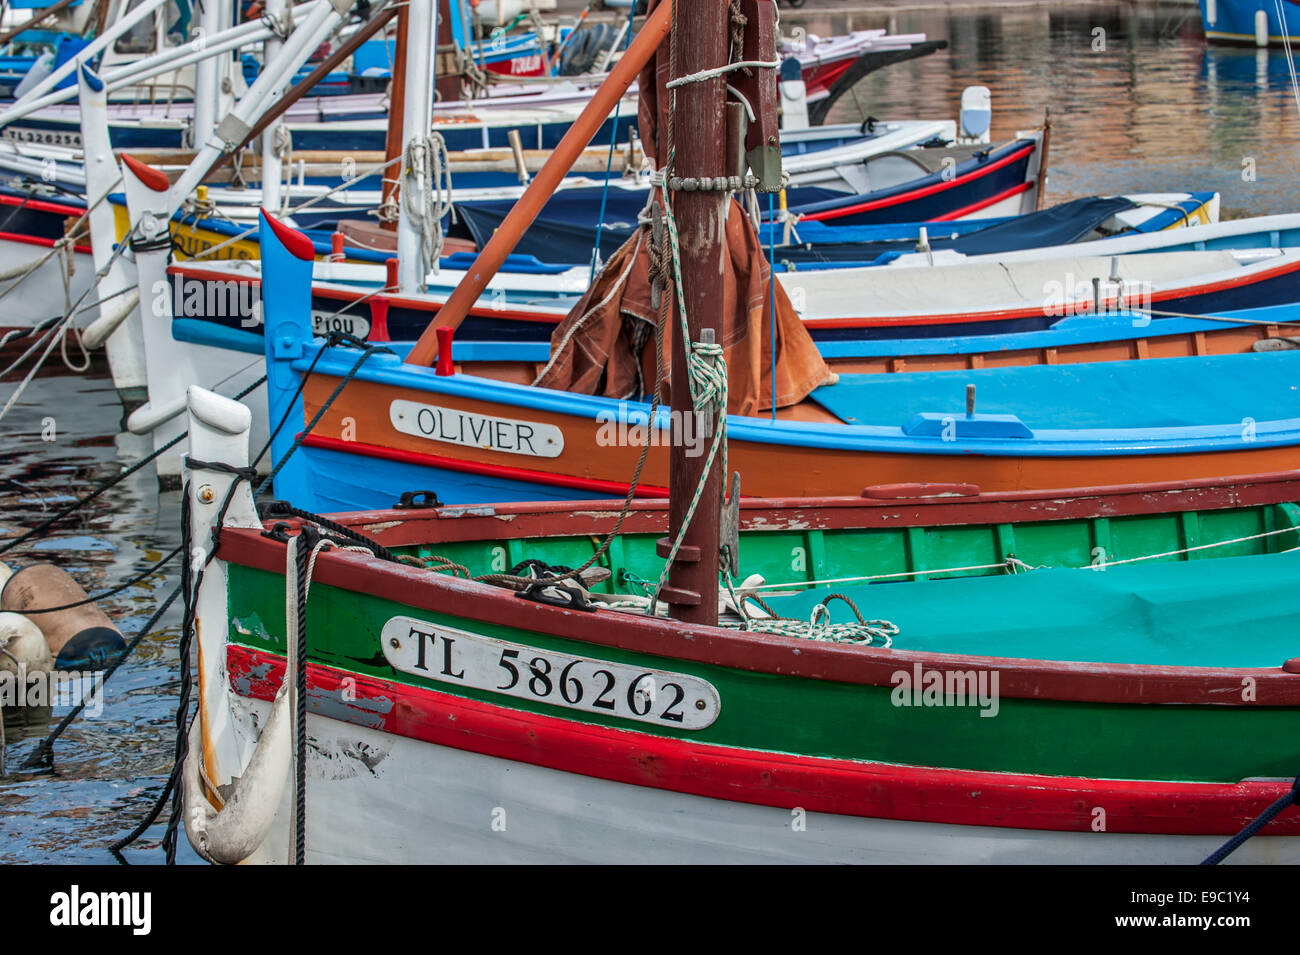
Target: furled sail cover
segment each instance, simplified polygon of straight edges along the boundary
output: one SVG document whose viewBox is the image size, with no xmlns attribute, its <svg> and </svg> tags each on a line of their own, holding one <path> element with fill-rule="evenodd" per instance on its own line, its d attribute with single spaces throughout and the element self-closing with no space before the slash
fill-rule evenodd
<svg viewBox="0 0 1300 955">
<path fill-rule="evenodd" d="M 723 261 L 724 303 L 720 338 L 728 371 L 728 412 L 748 416 L 772 408 L 771 293 L 775 292 L 776 351 L 775 394 L 777 408 L 799 403 L 814 389 L 834 379 L 780 284 L 771 282 L 768 264 L 750 217 L 732 200 L 726 226 L 727 254 Z M 655 378 L 654 329 L 661 316 L 651 300 L 650 229 L 644 226 L 608 260 L 592 286 L 552 334 L 550 363 L 536 383 L 544 387 L 628 400 L 648 397 Z M 669 368 L 672 336 L 679 330 L 675 318 L 664 339 L 664 368 Z M 661 398 L 667 400 L 667 371 Z"/>
<path fill-rule="evenodd" d="M 728 370 L 728 412 L 747 416 L 763 411 L 779 408 L 800 402 L 817 387 L 835 380 L 780 284 L 771 282 L 769 266 L 749 215 L 734 201 L 730 203 L 726 226 L 727 252 L 723 260 L 724 305 L 719 338 Z M 607 262 L 589 290 L 556 329 L 552 337 L 550 361 L 536 383 L 544 387 L 629 400 L 647 397 L 655 379 L 654 331 L 661 313 L 652 303 L 650 265 L 651 229 L 643 225 Z M 662 110 L 669 102 L 664 87 L 668 77 L 669 44 L 665 42 L 639 75 L 638 127 L 648 154 L 656 155 L 661 169 L 668 147 L 658 133 L 668 128 Z M 663 337 L 665 370 L 671 366 L 670 347 L 679 325 L 674 321 Z M 775 363 L 772 354 L 772 319 L 775 313 Z M 660 398 L 667 400 L 667 371 Z"/>
</svg>

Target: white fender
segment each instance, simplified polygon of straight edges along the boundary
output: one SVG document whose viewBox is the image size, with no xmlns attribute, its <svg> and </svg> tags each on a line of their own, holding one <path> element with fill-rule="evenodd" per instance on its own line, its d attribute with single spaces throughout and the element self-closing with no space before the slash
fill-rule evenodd
<svg viewBox="0 0 1300 955">
<path fill-rule="evenodd" d="M 186 831 L 192 845 L 203 858 L 215 863 L 236 864 L 251 856 L 265 840 L 274 821 L 289 775 L 292 759 L 289 704 L 290 670 L 286 668 L 286 676 L 275 696 L 267 722 L 261 733 L 252 757 L 221 809 L 217 810 L 206 797 L 199 770 L 202 748 L 200 721 L 195 718 L 190 731 L 189 745 L 182 776 Z"/>
<path fill-rule="evenodd" d="M 82 342 L 87 348 L 94 349 L 99 348 L 134 311 L 139 302 L 138 288 L 126 294 L 120 304 L 108 311 L 106 306 L 100 316 L 86 327 L 82 335 Z"/>
</svg>

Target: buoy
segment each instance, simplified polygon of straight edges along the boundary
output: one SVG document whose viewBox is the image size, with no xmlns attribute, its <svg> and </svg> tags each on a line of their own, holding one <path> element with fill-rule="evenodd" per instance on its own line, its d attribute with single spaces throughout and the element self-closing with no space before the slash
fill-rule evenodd
<svg viewBox="0 0 1300 955">
<path fill-rule="evenodd" d="M 26 673 L 47 672 L 53 667 L 53 657 L 42 632 L 36 624 L 21 614 L 10 612 L 0 612 L 0 671 L 10 673 L 17 679 Z"/>
<path fill-rule="evenodd" d="M 4 772 L 6 746 L 15 740 L 15 732 L 22 736 L 31 728 L 46 726 L 52 707 L 49 678 L 53 663 L 53 658 L 42 632 L 31 620 L 17 613 L 0 612 L 0 773 Z"/>
<path fill-rule="evenodd" d="M 61 568 L 49 563 L 38 563 L 21 568 L 6 581 L 0 593 L 0 611 L 11 611 L 24 614 L 39 626 L 57 669 L 103 669 L 125 650 L 125 642 L 120 632 L 96 604 L 86 601 L 88 596 L 79 584 Z M 70 604 L 78 604 L 63 610 L 40 612 L 41 607 L 64 607 Z"/>
</svg>

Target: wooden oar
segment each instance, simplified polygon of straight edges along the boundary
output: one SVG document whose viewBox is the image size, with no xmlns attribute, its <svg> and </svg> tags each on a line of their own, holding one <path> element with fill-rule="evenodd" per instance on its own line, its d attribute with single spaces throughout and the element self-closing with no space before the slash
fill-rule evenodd
<svg viewBox="0 0 1300 955">
<path fill-rule="evenodd" d="M 557 146 L 440 310 L 436 320 L 426 327 L 408 356 L 407 362 L 416 365 L 433 365 L 438 353 L 437 327 L 457 328 L 560 183 L 668 33 L 671 23 L 672 3 L 661 3 L 651 14 L 633 42 Z"/>
</svg>

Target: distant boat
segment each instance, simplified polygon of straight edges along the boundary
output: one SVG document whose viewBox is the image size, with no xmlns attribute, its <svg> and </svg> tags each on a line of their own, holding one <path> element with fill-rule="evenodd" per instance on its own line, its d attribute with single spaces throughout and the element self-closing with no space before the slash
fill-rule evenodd
<svg viewBox="0 0 1300 955">
<path fill-rule="evenodd" d="M 1295 0 L 1199 0 L 1203 26 L 1207 40 L 1218 43 L 1262 46 L 1300 43 L 1300 3 Z"/>
<path fill-rule="evenodd" d="M 1179 481 L 1293 469 L 1300 465 L 1300 416 L 1292 383 L 1300 372 L 1300 352 L 1285 352 L 893 375 L 846 375 L 772 417 L 728 416 L 729 460 L 749 478 L 752 493 L 771 497 L 854 494 L 865 474 L 882 483 L 968 482 L 993 491 L 1081 487 L 1137 481 Z M 432 487 L 447 502 L 560 500 L 622 495 L 638 449 L 605 441 L 608 428 L 648 420 L 648 404 L 538 387 L 405 363 L 395 355 L 373 355 L 309 434 L 299 433 L 357 359 L 357 351 L 314 342 L 310 322 L 310 263 L 284 245 L 289 240 L 303 253 L 305 239 L 264 218 L 262 240 L 270 421 L 288 421 L 271 442 L 271 456 L 278 463 L 295 441 L 301 446 L 276 477 L 275 494 L 320 512 L 390 506 L 406 492 Z M 537 437 L 526 448 L 469 439 L 454 428 L 470 419 L 478 430 L 506 421 Z M 639 493 L 660 495 L 668 485 L 668 450 L 661 446 L 647 457 Z M 654 427 L 668 427 L 664 409 Z"/>
</svg>

